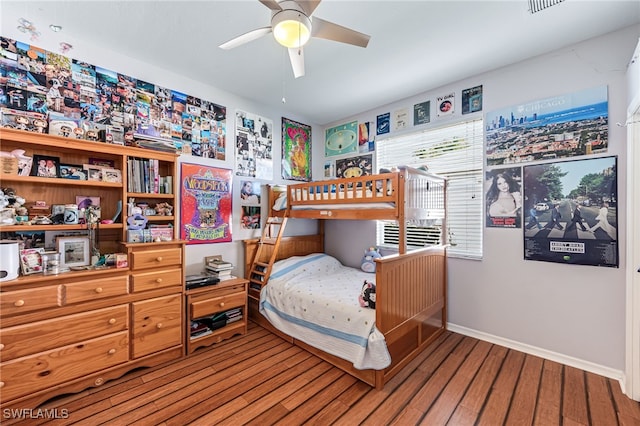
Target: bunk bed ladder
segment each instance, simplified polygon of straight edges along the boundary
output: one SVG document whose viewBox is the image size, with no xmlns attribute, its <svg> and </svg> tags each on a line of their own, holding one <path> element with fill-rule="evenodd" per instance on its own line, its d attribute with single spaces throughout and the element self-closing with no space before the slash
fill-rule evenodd
<svg viewBox="0 0 640 426">
<path fill-rule="evenodd" d="M 262 286 L 266 284 L 271 273 L 272 267 L 276 259 L 278 250 L 287 220 L 286 214 L 284 217 L 268 217 L 264 229 L 262 236 L 258 243 L 254 258 L 249 275 L 249 281 L 250 293 L 258 297 Z"/>
</svg>

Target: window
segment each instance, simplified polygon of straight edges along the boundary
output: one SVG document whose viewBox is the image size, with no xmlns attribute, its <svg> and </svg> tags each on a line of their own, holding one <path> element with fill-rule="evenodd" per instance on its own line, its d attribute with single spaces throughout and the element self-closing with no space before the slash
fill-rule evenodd
<svg viewBox="0 0 640 426">
<path fill-rule="evenodd" d="M 376 141 L 377 163 L 379 168 L 390 168 L 400 165 L 415 167 L 426 165 L 431 172 L 448 178 L 447 197 L 447 225 L 451 247 L 448 252 L 451 256 L 478 259 L 482 258 L 483 207 L 482 203 L 483 163 L 483 121 L 479 119 L 422 131 Z M 440 224 L 433 227 L 421 227 L 409 226 L 407 230 L 409 246 L 418 247 L 438 243 Z M 398 245 L 398 224 L 386 221 L 378 221 L 377 232 L 378 245 Z"/>
</svg>

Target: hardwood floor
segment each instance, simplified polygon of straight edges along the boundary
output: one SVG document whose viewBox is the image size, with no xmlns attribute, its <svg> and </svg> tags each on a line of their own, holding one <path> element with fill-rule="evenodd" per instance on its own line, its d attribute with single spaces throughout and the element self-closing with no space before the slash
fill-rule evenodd
<svg viewBox="0 0 640 426">
<path fill-rule="evenodd" d="M 624 396 L 617 381 L 454 333 L 447 332 L 379 392 L 301 349 L 290 344 L 250 322 L 249 333 L 201 350 L 182 360 L 153 368 L 134 371 L 101 387 L 49 401 L 40 408 L 67 410 L 68 419 L 29 421 L 29 424 L 199 425 L 281 424 L 352 425 L 608 425 L 640 425 L 640 404 Z"/>
</svg>

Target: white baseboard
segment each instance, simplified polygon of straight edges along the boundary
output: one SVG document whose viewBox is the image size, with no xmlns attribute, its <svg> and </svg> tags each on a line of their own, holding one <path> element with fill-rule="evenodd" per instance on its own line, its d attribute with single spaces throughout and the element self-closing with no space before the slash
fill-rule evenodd
<svg viewBox="0 0 640 426">
<path fill-rule="evenodd" d="M 486 333 L 476 330 L 450 323 L 447 323 L 447 329 L 453 332 L 472 337 L 485 341 L 546 359 L 586 371 L 619 381 L 623 390 L 624 388 L 624 372 L 590 362 L 526 344 Z"/>
</svg>

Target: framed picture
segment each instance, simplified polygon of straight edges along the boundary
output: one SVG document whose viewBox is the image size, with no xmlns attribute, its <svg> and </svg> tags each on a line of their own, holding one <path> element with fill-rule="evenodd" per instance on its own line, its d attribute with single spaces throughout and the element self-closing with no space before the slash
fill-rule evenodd
<svg viewBox="0 0 640 426">
<path fill-rule="evenodd" d="M 32 169 L 32 175 L 42 177 L 46 177 L 55 178 L 59 177 L 59 167 L 60 163 L 58 157 L 39 155 L 33 155 L 33 161 L 34 165 Z"/>
<path fill-rule="evenodd" d="M 87 180 L 87 175 L 84 171 L 82 165 L 64 164 L 60 164 L 60 170 L 59 177 L 63 178 L 79 180 Z"/>
<path fill-rule="evenodd" d="M 122 175 L 120 170 L 119 169 L 109 168 L 103 168 L 102 171 L 102 179 L 104 182 L 121 183 L 122 181 Z"/>
<path fill-rule="evenodd" d="M 84 164 L 84 171 L 86 172 L 87 176 L 87 180 L 92 181 L 102 181 L 102 177 L 103 167 L 98 166 L 88 165 Z"/>
<path fill-rule="evenodd" d="M 70 267 L 85 266 L 90 264 L 90 254 L 89 245 L 90 247 L 89 237 L 82 236 L 80 237 L 61 237 L 57 238 L 57 247 L 58 251 L 61 255 L 60 261 L 61 267 Z"/>
<path fill-rule="evenodd" d="M 29 249 L 25 249 L 20 251 L 20 261 L 22 273 L 26 275 L 43 272 L 42 257 L 42 249 L 31 248 Z"/>
</svg>

